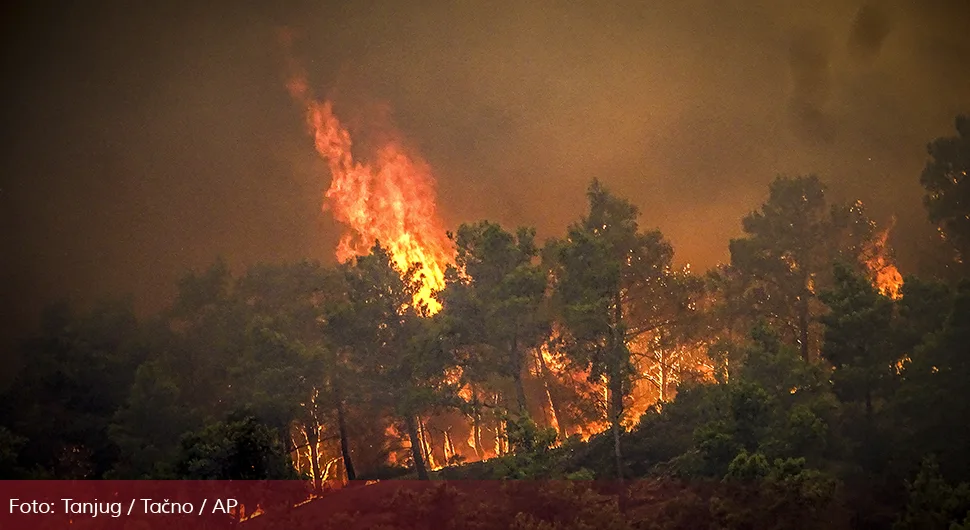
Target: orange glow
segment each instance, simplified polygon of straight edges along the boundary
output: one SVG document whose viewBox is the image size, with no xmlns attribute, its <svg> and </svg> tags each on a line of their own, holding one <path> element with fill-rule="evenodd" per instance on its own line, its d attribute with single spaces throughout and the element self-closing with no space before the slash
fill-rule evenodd
<svg viewBox="0 0 970 530">
<path fill-rule="evenodd" d="M 452 259 L 448 239 L 437 214 L 435 181 L 428 165 L 418 158 L 411 155 L 397 141 L 389 140 L 377 148 L 373 160 L 363 162 L 354 158 L 350 133 L 333 113 L 333 104 L 329 101 L 320 102 L 311 97 L 305 75 L 296 72 L 286 85 L 295 100 L 306 107 L 308 127 L 318 153 L 328 163 L 332 179 L 331 184 L 325 195 L 325 209 L 329 209 L 336 220 L 347 226 L 348 230 L 341 238 L 336 251 L 337 260 L 346 261 L 369 253 L 376 240 L 389 249 L 397 266 L 403 271 L 418 264 L 421 277 L 421 286 L 416 300 L 427 304 L 431 314 L 441 309 L 433 294 L 444 286 L 444 267 Z"/>
<path fill-rule="evenodd" d="M 390 424 L 385 430 L 385 436 L 389 439 L 393 440 L 398 439 L 403 439 L 403 435 L 402 435 L 394 424 Z M 394 465 L 399 465 L 402 463 L 397 453 L 392 451 L 388 455 L 388 463 L 393 466 Z"/>
<path fill-rule="evenodd" d="M 865 264 L 870 274 L 873 285 L 884 295 L 894 299 L 899 299 L 902 295 L 901 291 L 903 284 L 902 276 L 896 267 L 889 259 L 887 242 L 889 234 L 895 223 L 893 218 L 892 225 L 877 234 L 867 250 Z"/>
</svg>

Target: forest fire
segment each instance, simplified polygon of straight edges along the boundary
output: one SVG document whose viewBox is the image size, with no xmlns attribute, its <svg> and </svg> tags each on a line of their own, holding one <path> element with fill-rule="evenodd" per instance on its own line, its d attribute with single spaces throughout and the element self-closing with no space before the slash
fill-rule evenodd
<svg viewBox="0 0 970 530">
<path fill-rule="evenodd" d="M 368 253 L 376 240 L 389 249 L 397 265 L 403 272 L 414 266 L 419 266 L 422 285 L 416 298 L 427 305 L 432 314 L 441 308 L 433 294 L 444 286 L 444 267 L 450 260 L 449 245 L 436 210 L 434 178 L 428 165 L 421 160 L 408 154 L 402 145 L 394 141 L 388 141 L 378 148 L 372 162 L 362 162 L 354 158 L 350 133 L 334 114 L 332 101 L 319 102 L 311 97 L 305 74 L 293 74 L 287 85 L 293 98 L 306 107 L 308 126 L 318 153 L 328 164 L 333 179 L 326 195 L 325 209 L 329 209 L 336 220 L 346 225 L 349 231 L 342 236 L 336 251 L 336 257 L 342 262 Z"/>
<path fill-rule="evenodd" d="M 889 258 L 889 247 L 887 243 L 890 232 L 895 224 L 895 218 L 888 228 L 877 233 L 867 248 L 865 264 L 871 276 L 873 284 L 882 294 L 893 299 L 899 299 L 902 295 L 903 277 Z"/>
<path fill-rule="evenodd" d="M 231 528 L 246 530 L 437 528 L 587 530 L 970 528 L 970 152 L 970 38 L 970 2 L 827 1 L 806 8 L 789 2 L 519 2 L 497 9 L 487 2 L 241 2 L 234 5 L 113 2 L 48 5 L 32 1 L 9 11 L 7 113 L 11 132 L 0 189 L 0 305 L 0 497 L 0 529 Z"/>
<path fill-rule="evenodd" d="M 336 118 L 332 101 L 318 101 L 311 95 L 305 74 L 297 73 L 287 83 L 291 96 L 305 107 L 308 128 L 319 156 L 327 162 L 333 180 L 325 195 L 325 209 L 348 228 L 337 246 L 336 257 L 342 262 L 369 253 L 375 239 L 387 247 L 401 271 L 418 266 L 422 284 L 415 300 L 425 304 L 432 314 L 443 308 L 434 295 L 444 287 L 444 268 L 454 260 L 448 239 L 436 212 L 434 178 L 427 164 L 408 153 L 400 142 L 388 139 L 372 150 L 370 160 L 360 161 L 361 152 L 355 153 L 350 131 Z M 499 382 L 497 389 L 465 381 L 459 368 L 445 378 L 472 412 L 424 413 L 417 418 L 417 443 L 427 468 L 434 471 L 455 463 L 494 458 L 511 452 L 507 421 L 499 411 L 508 409 L 512 389 Z M 543 426 L 556 430 L 558 444 L 575 435 L 584 441 L 610 427 L 601 409 L 609 402 L 608 380 L 589 380 L 590 371 L 571 367 L 549 341 L 529 353 L 536 365 L 521 372 L 531 416 L 542 420 Z M 652 405 L 669 403 L 683 377 L 713 381 L 711 366 L 706 359 L 706 342 L 676 340 L 662 327 L 630 344 L 638 374 L 625 404 L 622 427 L 629 430 Z M 887 241 L 891 227 L 875 235 L 865 247 L 861 257 L 873 283 L 886 297 L 899 298 L 902 278 L 891 259 Z M 393 423 L 384 426 L 384 438 L 391 443 L 386 462 L 393 466 L 408 466 L 412 441 Z M 565 410 L 559 401 L 587 400 L 594 403 L 590 411 Z M 324 478 L 330 477 L 332 464 L 340 459 L 334 448 L 325 456 L 326 465 L 321 467 Z"/>
</svg>

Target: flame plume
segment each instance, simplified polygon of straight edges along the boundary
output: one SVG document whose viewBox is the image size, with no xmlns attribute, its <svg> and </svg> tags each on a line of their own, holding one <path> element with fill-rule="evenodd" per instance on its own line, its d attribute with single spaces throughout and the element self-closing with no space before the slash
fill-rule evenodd
<svg viewBox="0 0 970 530">
<path fill-rule="evenodd" d="M 305 75 L 298 73 L 291 77 L 287 85 L 293 98 L 306 107 L 307 123 L 318 153 L 328 164 L 333 179 L 325 197 L 324 209 L 330 210 L 336 220 L 347 226 L 348 230 L 341 238 L 336 251 L 337 260 L 344 261 L 369 253 L 376 239 L 388 248 L 397 266 L 403 271 L 418 264 L 422 284 L 415 301 L 425 303 L 432 314 L 442 307 L 433 295 L 444 286 L 444 268 L 451 259 L 447 237 L 437 214 L 434 178 L 428 165 L 418 158 L 410 156 L 397 141 L 387 141 L 377 149 L 373 161 L 365 162 L 353 159 L 351 135 L 333 113 L 331 101 L 318 102 L 310 96 Z"/>
<path fill-rule="evenodd" d="M 866 250 L 865 264 L 869 271 L 874 286 L 884 295 L 894 299 L 899 299 L 902 295 L 903 277 L 890 259 L 887 241 L 891 230 L 896 225 L 894 217 L 890 226 L 876 234 L 874 239 Z"/>
</svg>

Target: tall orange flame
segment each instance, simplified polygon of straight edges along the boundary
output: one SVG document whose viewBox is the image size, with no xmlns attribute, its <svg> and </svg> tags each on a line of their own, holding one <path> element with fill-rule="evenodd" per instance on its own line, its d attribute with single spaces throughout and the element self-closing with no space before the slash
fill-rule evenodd
<svg viewBox="0 0 970 530">
<path fill-rule="evenodd" d="M 389 249 L 397 266 L 403 271 L 418 264 L 422 282 L 416 300 L 427 304 L 430 312 L 436 313 L 441 307 L 433 294 L 444 286 L 444 268 L 451 260 L 448 241 L 436 210 L 435 180 L 428 165 L 418 158 L 409 155 L 399 142 L 389 140 L 377 149 L 374 160 L 365 163 L 353 158 L 351 135 L 334 114 L 331 101 L 318 102 L 311 97 L 305 75 L 296 72 L 287 83 L 291 96 L 307 108 L 307 122 L 318 153 L 328 164 L 333 179 L 325 197 L 325 209 L 329 209 L 336 220 L 346 225 L 349 229 L 341 238 L 336 251 L 337 260 L 345 261 L 368 253 L 376 240 Z"/>
<path fill-rule="evenodd" d="M 867 251 L 865 264 L 871 275 L 873 285 L 884 295 L 894 299 L 899 299 L 902 295 L 903 278 L 897 268 L 892 262 L 889 256 L 887 241 L 891 230 L 896 222 L 894 217 L 890 226 L 876 234 Z"/>
</svg>

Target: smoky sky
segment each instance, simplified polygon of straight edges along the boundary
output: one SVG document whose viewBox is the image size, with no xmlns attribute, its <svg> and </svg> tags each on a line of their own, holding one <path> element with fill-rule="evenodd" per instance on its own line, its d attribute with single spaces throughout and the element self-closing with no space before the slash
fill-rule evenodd
<svg viewBox="0 0 970 530">
<path fill-rule="evenodd" d="M 435 169 L 440 212 L 447 227 L 485 218 L 511 225 L 534 225 L 543 237 L 556 236 L 583 213 L 585 188 L 594 176 L 640 207 L 645 228 L 659 228 L 674 243 L 677 261 L 702 269 L 728 259 L 727 241 L 740 233 L 740 218 L 762 202 L 775 175 L 818 173 L 838 199 L 861 199 L 880 223 L 895 215 L 901 240 L 926 228 L 918 181 L 927 141 L 952 133 L 955 114 L 970 111 L 970 18 L 967 1 L 802 2 L 686 0 L 677 2 L 246 2 L 224 3 L 130 2 L 32 3 L 5 8 L 4 155 L 0 185 L 2 318 L 6 337 L 28 328 L 45 302 L 64 297 L 81 303 L 131 293 L 142 313 L 160 308 L 171 298 L 177 276 L 223 256 L 236 272 L 258 261 L 330 260 L 340 229 L 320 207 L 330 177 L 306 135 L 303 115 L 288 97 L 278 31 L 285 26 L 300 36 L 293 45 L 317 94 L 333 96 L 336 113 L 353 125 L 375 104 L 387 109 L 401 137 Z"/>
</svg>

